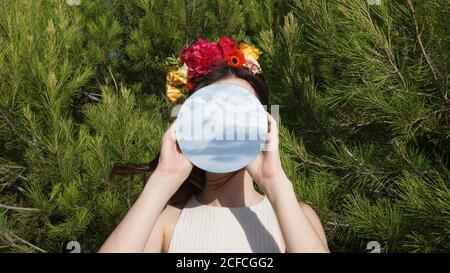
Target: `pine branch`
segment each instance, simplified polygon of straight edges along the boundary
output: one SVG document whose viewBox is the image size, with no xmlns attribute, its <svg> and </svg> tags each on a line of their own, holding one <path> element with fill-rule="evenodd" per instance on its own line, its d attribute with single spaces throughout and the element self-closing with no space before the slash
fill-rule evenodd
<svg viewBox="0 0 450 273">
<path fill-rule="evenodd" d="M 326 224 L 333 227 L 333 231 L 332 229 L 333 233 L 337 228 L 342 227 L 350 227 L 350 224 L 343 223 L 339 223 L 335 220 L 337 219 L 333 219 L 333 221 L 330 221 L 326 222 Z"/>
<path fill-rule="evenodd" d="M 7 111 L 1 108 L 0 109 L 0 115 L 5 121 L 12 132 L 15 135 L 25 143 L 29 146 L 34 148 L 38 148 L 38 145 L 34 142 L 30 140 L 29 140 L 24 136 L 18 132 L 14 125 L 11 121 L 9 117 L 9 115 Z"/>
<path fill-rule="evenodd" d="M 448 108 L 446 108 L 433 111 L 426 114 L 427 115 L 423 117 L 419 117 L 415 119 L 412 123 L 407 126 L 409 128 L 416 124 L 417 123 L 422 122 L 430 118 L 439 114 L 450 113 L 450 107 Z"/>
<path fill-rule="evenodd" d="M 107 65 L 107 67 L 108 71 L 111 76 L 114 83 L 115 88 L 116 92 L 119 92 L 119 89 L 115 78 L 112 72 L 110 65 Z"/>
<path fill-rule="evenodd" d="M 428 172 L 425 170 L 426 171 L 421 171 L 417 169 L 415 165 L 410 158 L 408 153 L 407 152 L 404 147 L 400 146 L 399 144 L 394 141 L 391 141 L 391 145 L 395 148 L 394 149 L 401 158 L 410 168 L 413 171 L 418 175 L 424 179 L 426 181 L 432 182 L 433 179 L 428 176 Z"/>
<path fill-rule="evenodd" d="M 397 74 L 401 81 L 404 87 L 406 84 L 405 80 L 394 60 L 394 55 L 390 47 L 383 41 L 382 37 L 379 37 L 379 39 L 387 58 L 389 63 L 395 71 L 391 71 Z M 365 12 L 366 16 L 369 21 L 370 24 L 373 29 L 376 29 L 369 10 L 368 6 L 364 6 L 363 8 Z"/>
<path fill-rule="evenodd" d="M 16 248 L 23 252 L 24 252 L 28 251 L 23 247 L 19 245 L 16 244 L 13 238 L 11 238 L 8 234 L 4 233 L 0 230 L 0 236 L 4 237 L 5 239 L 9 244 L 7 247 L 9 248 L 10 247 Z"/>
<path fill-rule="evenodd" d="M 343 123 L 338 124 L 338 126 L 343 127 L 349 127 L 353 129 L 353 130 L 356 129 L 368 126 L 375 123 L 386 123 L 385 119 L 389 118 L 387 117 L 389 116 L 381 116 L 374 119 L 363 122 L 359 122 L 352 120 L 350 116 L 347 114 L 339 110 L 339 115 L 346 121 Z"/>
<path fill-rule="evenodd" d="M 28 178 L 17 172 L 24 171 L 28 168 L 22 166 L 2 165 L 0 165 L 0 174 L 2 174 L 2 177 L 0 177 L 0 181 L 2 182 L 7 180 L 8 179 L 12 176 L 15 175 L 19 178 L 25 181 L 28 181 Z M 15 170 L 20 170 L 18 171 L 13 171 Z"/>
<path fill-rule="evenodd" d="M 425 29 L 419 30 L 418 21 L 417 23 L 416 13 L 413 5 L 412 0 L 407 0 L 407 4 L 412 15 L 415 27 L 416 38 L 418 42 L 421 49 L 421 51 L 425 58 L 432 72 L 436 85 L 439 86 L 439 77 L 440 79 L 439 73 L 434 66 L 423 44 L 422 39 L 421 37 L 424 30 Z M 442 90 L 444 100 L 447 101 L 448 97 L 447 90 Z"/>
<path fill-rule="evenodd" d="M 36 211 L 38 212 L 42 210 L 35 208 L 20 207 L 4 205 L 5 204 L 0 204 L 0 208 L 3 208 L 9 210 L 26 211 Z"/>
<path fill-rule="evenodd" d="M 25 251 L 25 249 L 15 243 L 16 240 L 18 240 L 23 243 L 35 249 L 40 252 L 45 253 L 46 253 L 46 251 L 38 247 L 26 240 L 14 234 L 15 233 L 0 230 L 0 234 L 8 240 L 12 246 L 17 247 L 23 251 Z"/>
<path fill-rule="evenodd" d="M 96 102 L 100 102 L 101 100 L 101 94 L 98 94 L 84 91 L 83 93 L 86 95 L 87 95 L 88 98 L 91 99 Z"/>
</svg>

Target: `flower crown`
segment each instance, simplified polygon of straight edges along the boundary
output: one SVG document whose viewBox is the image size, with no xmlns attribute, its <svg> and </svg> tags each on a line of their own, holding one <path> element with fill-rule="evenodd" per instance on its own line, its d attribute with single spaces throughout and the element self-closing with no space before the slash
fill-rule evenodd
<svg viewBox="0 0 450 273">
<path fill-rule="evenodd" d="M 183 50 L 181 57 L 177 58 L 177 68 L 171 70 L 167 73 L 166 82 L 166 96 L 169 102 L 176 102 L 179 98 L 184 96 L 195 88 L 195 79 L 202 76 L 206 75 L 211 72 L 213 66 L 222 62 L 233 67 L 245 67 L 254 74 L 261 73 L 262 71 L 257 60 L 260 54 L 260 50 L 245 43 L 240 43 L 238 48 L 237 42 L 225 36 L 221 36 L 219 42 L 213 42 L 206 40 L 200 38 L 194 43 Z"/>
</svg>

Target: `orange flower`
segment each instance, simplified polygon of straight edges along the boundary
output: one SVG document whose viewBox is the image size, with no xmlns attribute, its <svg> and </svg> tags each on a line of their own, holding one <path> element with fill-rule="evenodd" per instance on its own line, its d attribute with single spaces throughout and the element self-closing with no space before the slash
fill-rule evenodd
<svg viewBox="0 0 450 273">
<path fill-rule="evenodd" d="M 244 54 L 247 57 L 253 58 L 254 60 L 258 60 L 259 57 L 261 53 L 260 50 L 250 45 L 243 43 L 242 42 L 239 46 L 239 48 Z"/>
<path fill-rule="evenodd" d="M 237 49 L 232 50 L 229 55 L 225 56 L 225 62 L 229 65 L 235 67 L 242 67 L 245 63 L 246 62 L 244 54 L 241 50 Z"/>
</svg>

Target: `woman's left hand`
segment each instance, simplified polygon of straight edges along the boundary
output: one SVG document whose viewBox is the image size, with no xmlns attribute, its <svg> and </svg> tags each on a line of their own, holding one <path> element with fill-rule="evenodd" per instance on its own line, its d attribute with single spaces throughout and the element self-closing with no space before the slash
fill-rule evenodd
<svg viewBox="0 0 450 273">
<path fill-rule="evenodd" d="M 265 191 L 272 186 L 276 186 L 281 183 L 287 180 L 286 175 L 282 167 L 279 150 L 279 133 L 277 124 L 274 118 L 267 112 L 268 118 L 268 134 L 264 149 L 263 150 L 254 161 L 251 162 L 246 168 L 249 173 L 252 177 L 255 182 Z"/>
</svg>

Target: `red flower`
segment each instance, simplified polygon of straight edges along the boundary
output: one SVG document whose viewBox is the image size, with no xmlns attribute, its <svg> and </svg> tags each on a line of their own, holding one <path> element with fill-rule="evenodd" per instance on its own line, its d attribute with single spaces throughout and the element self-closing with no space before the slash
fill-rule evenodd
<svg viewBox="0 0 450 273">
<path fill-rule="evenodd" d="M 186 84 L 186 89 L 190 92 L 195 88 L 196 84 L 196 83 L 191 80 L 189 80 Z"/>
<path fill-rule="evenodd" d="M 237 49 L 234 49 L 229 55 L 225 56 L 225 61 L 229 66 L 238 67 L 242 67 L 245 63 L 246 62 L 244 54 L 241 50 Z"/>
<path fill-rule="evenodd" d="M 222 35 L 218 43 L 218 46 L 221 50 L 224 58 L 232 53 L 237 47 L 237 42 L 227 37 Z"/>
<path fill-rule="evenodd" d="M 208 41 L 203 39 L 199 39 L 199 40 L 189 47 L 183 50 L 181 57 L 181 61 L 187 65 L 189 77 L 192 78 L 202 76 L 208 74 L 211 70 L 211 66 L 219 62 L 223 61 L 223 57 L 222 53 L 217 44 L 218 43 Z"/>
</svg>

